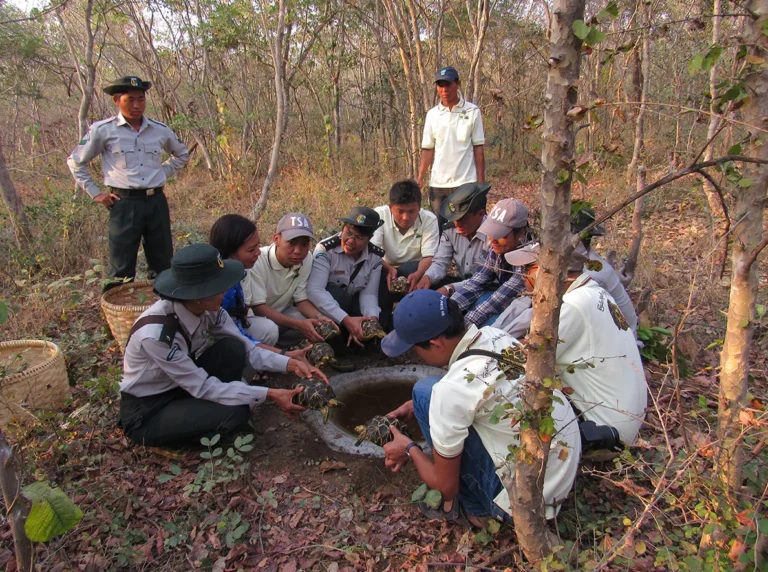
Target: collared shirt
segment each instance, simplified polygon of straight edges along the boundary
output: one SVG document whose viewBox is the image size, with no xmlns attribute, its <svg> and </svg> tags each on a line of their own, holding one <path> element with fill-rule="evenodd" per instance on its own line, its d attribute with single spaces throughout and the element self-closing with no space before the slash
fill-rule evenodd
<svg viewBox="0 0 768 572">
<path fill-rule="evenodd" d="M 479 329 L 472 325 L 455 349 L 448 364 L 450 370 L 433 386 L 429 412 L 430 433 L 435 451 L 447 459 L 461 455 L 470 426 L 474 428 L 495 465 L 499 467 L 496 472 L 502 481 L 510 478 L 514 470 L 514 461 L 507 460 L 510 446 L 519 445 L 519 424 L 505 420 L 492 422 L 494 408 L 498 405 L 514 404 L 519 402 L 523 388 L 524 374 L 516 379 L 508 379 L 499 368 L 496 360 L 483 356 L 460 357 L 467 349 L 478 349 L 499 353 L 504 349 L 520 343 L 506 333 L 491 327 Z M 571 490 L 576 474 L 581 451 L 581 441 L 575 415 L 562 393 L 556 390 L 554 394 L 561 401 L 553 400 L 552 415 L 557 433 L 552 442 L 544 478 L 543 496 L 545 501 L 547 519 L 554 516 L 558 506 Z M 509 496 L 504 488 L 494 501 L 501 509 L 511 514 Z M 568 450 L 562 456 L 563 442 Z"/>
<path fill-rule="evenodd" d="M 276 255 L 276 245 L 261 247 L 261 254 L 252 269 L 248 270 L 242 283 L 246 305 L 255 306 L 266 304 L 277 311 L 282 312 L 291 306 L 308 299 L 307 290 L 307 283 L 312 267 L 313 256 L 309 252 L 300 265 L 285 268 L 278 262 Z"/>
<path fill-rule="evenodd" d="M 599 425 L 613 426 L 626 446 L 634 443 L 643 421 L 647 404 L 647 389 L 642 362 L 633 333 L 614 300 L 586 271 L 571 284 L 564 295 L 560 315 L 556 361 L 564 383 L 575 391 L 568 397 L 585 418 Z"/>
<path fill-rule="evenodd" d="M 288 357 L 255 347 L 253 342 L 244 337 L 233 323 L 227 312 L 220 308 L 218 312 L 205 312 L 200 316 L 193 315 L 182 303 L 165 300 L 159 300 L 140 316 L 177 314 L 181 328 L 186 332 L 192 344 L 190 349 L 181 332 L 177 332 L 170 345 L 160 340 L 163 324 L 148 324 L 136 331 L 127 345 L 124 360 L 124 374 L 120 386 L 120 391 L 136 397 L 144 397 L 158 394 L 180 387 L 194 397 L 226 405 L 248 405 L 252 407 L 266 400 L 267 388 L 248 385 L 240 381 L 225 382 L 208 374 L 194 363 L 190 355 L 200 356 L 217 338 L 232 337 L 241 341 L 246 348 L 248 362 L 256 371 L 286 372 Z"/>
<path fill-rule="evenodd" d="M 482 325 L 492 314 L 499 314 L 505 310 L 513 299 L 525 290 L 525 283 L 522 276 L 523 271 L 522 267 L 512 266 L 507 263 L 503 255 L 496 254 L 493 250 L 489 250 L 484 263 L 470 279 L 464 282 L 462 286 L 456 289 L 451 298 L 456 301 L 463 312 L 467 312 L 465 318 L 465 325 Z M 490 297 L 472 310 L 468 311 L 484 292 L 492 289 L 494 282 L 498 282 L 499 286 Z"/>
<path fill-rule="evenodd" d="M 471 240 L 452 227 L 447 229 L 442 233 L 438 250 L 425 274 L 429 277 L 432 285 L 436 284 L 446 276 L 453 260 L 464 280 L 469 280 L 482 264 L 488 251 L 488 239 L 483 233 L 477 232 Z M 458 288 L 463 282 L 454 285 Z"/>
<path fill-rule="evenodd" d="M 430 178 L 430 186 L 440 188 L 457 187 L 465 183 L 477 181 L 477 172 L 474 156 L 474 147 L 484 145 L 484 130 L 480 111 L 477 106 L 462 99 L 451 109 L 439 104 L 428 111 L 425 120 L 421 147 L 425 149 L 435 149 Z"/>
<path fill-rule="evenodd" d="M 189 159 L 189 150 L 165 124 L 143 117 L 139 131 L 129 124 L 120 113 L 115 117 L 94 123 L 85 137 L 78 145 L 69 157 L 67 163 L 77 183 L 81 187 L 93 198 L 102 192 L 92 178 L 87 164 L 96 157 L 101 155 L 104 178 L 104 185 L 126 189 L 146 189 L 164 186 L 167 180 L 183 168 Z M 168 153 L 172 156 L 166 161 L 162 162 L 162 150 Z"/>
<path fill-rule="evenodd" d="M 384 222 L 374 233 L 371 243 L 385 250 L 384 262 L 396 267 L 407 262 L 420 260 L 425 257 L 431 257 L 436 254 L 440 236 L 437 218 L 433 213 L 421 208 L 414 225 L 403 234 L 397 228 L 388 205 L 374 208 Z"/>
<path fill-rule="evenodd" d="M 309 299 L 321 312 L 339 324 L 349 315 L 343 310 L 327 289 L 328 284 L 333 283 L 343 288 L 351 297 L 359 292 L 359 303 L 362 316 L 378 318 L 380 313 L 378 302 L 378 291 L 381 273 L 383 250 L 369 243 L 356 259 L 345 253 L 341 244 L 340 233 L 318 243 L 314 252 L 314 259 L 307 287 Z M 350 277 L 360 267 L 350 284 Z"/>
</svg>

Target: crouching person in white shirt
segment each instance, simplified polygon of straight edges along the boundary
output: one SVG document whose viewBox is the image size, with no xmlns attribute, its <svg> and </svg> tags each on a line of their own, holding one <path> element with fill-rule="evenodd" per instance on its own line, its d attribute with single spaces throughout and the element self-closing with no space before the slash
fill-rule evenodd
<svg viewBox="0 0 768 572">
<path fill-rule="evenodd" d="M 171 268 L 160 273 L 154 281 L 154 290 L 162 298 L 141 315 L 133 327 L 126 347 L 123 379 L 120 384 L 121 400 L 119 423 L 126 435 L 137 444 L 152 446 L 174 446 L 199 443 L 200 438 L 218 434 L 225 437 L 246 429 L 252 410 L 269 398 L 289 417 L 305 409 L 292 403 L 292 399 L 302 388 L 290 390 L 251 386 L 241 381 L 247 363 L 256 371 L 290 372 L 304 378 L 317 377 L 327 381 L 322 373 L 305 362 L 259 348 L 239 330 L 221 304 L 224 293 L 243 278 L 243 264 L 234 260 L 223 261 L 216 248 L 205 244 L 194 244 L 180 250 L 171 260 Z"/>
<path fill-rule="evenodd" d="M 437 509 L 430 509 L 424 502 L 419 506 L 428 518 L 470 522 L 481 527 L 489 517 L 502 521 L 512 521 L 509 497 L 502 483 L 515 470 L 508 447 L 519 445 L 519 425 L 510 419 L 492 419 L 495 405 L 519 402 L 524 384 L 524 367 L 514 368 L 505 373 L 487 352 L 498 354 L 507 348 L 519 347 L 517 340 L 492 327 L 477 328 L 473 325 L 466 329 L 459 305 L 436 291 L 418 290 L 406 296 L 394 312 L 394 330 L 382 342 L 382 349 L 390 358 L 400 355 L 412 348 L 417 357 L 429 365 L 450 368 L 445 375 L 425 378 L 414 385 L 413 398 L 388 415 L 394 418 L 415 418 L 434 453 L 432 460 L 412 441 L 393 427 L 394 440 L 384 446 L 387 467 L 396 472 L 411 459 L 426 485 L 441 492 L 443 504 Z M 543 492 L 547 518 L 552 518 L 572 488 L 581 451 L 581 445 L 575 414 L 562 394 L 555 390 L 552 415 L 555 428 L 545 475 Z"/>
</svg>

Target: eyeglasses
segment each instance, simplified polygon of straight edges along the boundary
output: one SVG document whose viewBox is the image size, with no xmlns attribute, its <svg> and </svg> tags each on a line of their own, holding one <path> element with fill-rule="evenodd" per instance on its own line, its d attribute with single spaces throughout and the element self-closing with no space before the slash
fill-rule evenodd
<svg viewBox="0 0 768 572">
<path fill-rule="evenodd" d="M 346 229 L 347 228 L 343 229 L 341 234 L 342 240 L 349 241 L 353 241 L 357 243 L 365 242 L 368 238 L 368 237 L 351 233 Z"/>
</svg>

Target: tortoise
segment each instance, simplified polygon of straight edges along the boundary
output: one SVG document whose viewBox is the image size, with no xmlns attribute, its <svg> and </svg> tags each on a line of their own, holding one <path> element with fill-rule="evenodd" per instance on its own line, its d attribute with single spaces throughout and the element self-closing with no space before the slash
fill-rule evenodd
<svg viewBox="0 0 768 572">
<path fill-rule="evenodd" d="M 364 335 L 363 338 L 366 341 L 371 340 L 375 338 L 383 339 L 386 335 L 378 320 L 374 319 L 370 319 L 363 321 L 361 327 Z"/>
<path fill-rule="evenodd" d="M 525 374 L 525 368 L 527 357 L 524 348 L 518 344 L 502 349 L 501 353 L 502 359 L 498 361 L 499 367 L 504 373 L 507 379 L 516 379 Z"/>
<path fill-rule="evenodd" d="M 360 425 L 354 428 L 358 434 L 358 438 L 355 444 L 359 446 L 364 440 L 368 440 L 381 447 L 393 440 L 393 436 L 389 429 L 392 425 L 407 437 L 411 437 L 405 424 L 396 419 L 391 419 L 385 416 L 375 416 L 365 425 Z"/>
<path fill-rule="evenodd" d="M 391 281 L 390 292 L 395 293 L 403 294 L 407 294 L 409 290 L 409 286 L 406 277 L 400 276 Z"/>
<path fill-rule="evenodd" d="M 603 265 L 601 261 L 597 260 L 593 260 L 589 259 L 584 263 L 584 267 L 589 271 L 595 272 L 599 272 L 603 270 Z"/>
<path fill-rule="evenodd" d="M 323 416 L 323 424 L 327 423 L 330 408 L 342 405 L 336 398 L 335 393 L 330 385 L 320 380 L 313 378 L 295 385 L 295 387 L 304 386 L 303 391 L 293 397 L 292 402 L 303 407 L 320 411 Z"/>
<path fill-rule="evenodd" d="M 342 372 L 349 372 L 355 369 L 354 365 L 340 362 L 336 359 L 334 349 L 326 342 L 318 342 L 312 345 L 306 357 L 311 364 L 316 367 L 320 367 L 327 364 L 336 370 Z"/>
<path fill-rule="evenodd" d="M 315 329 L 320 336 L 323 337 L 323 341 L 327 341 L 339 335 L 340 333 L 333 323 L 328 321 L 323 320 L 320 324 L 315 326 Z"/>
</svg>

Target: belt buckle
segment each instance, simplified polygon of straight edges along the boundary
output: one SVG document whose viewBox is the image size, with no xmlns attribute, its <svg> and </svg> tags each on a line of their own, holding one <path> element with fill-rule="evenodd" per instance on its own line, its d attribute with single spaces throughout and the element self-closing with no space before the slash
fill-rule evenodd
<svg viewBox="0 0 768 572">
<path fill-rule="evenodd" d="M 148 196 L 153 196 L 155 193 L 155 189 L 147 189 L 146 194 Z"/>
</svg>

